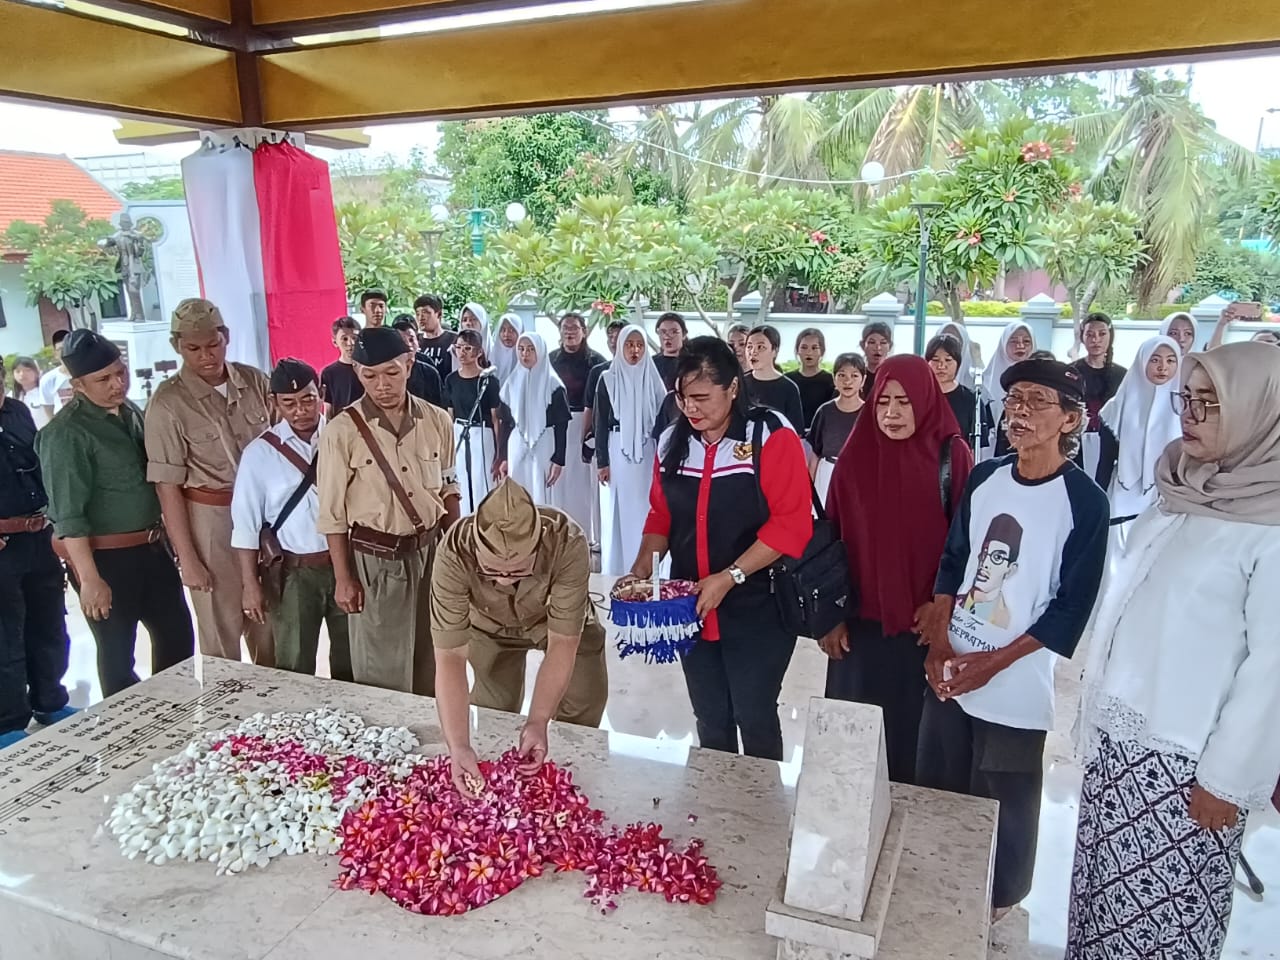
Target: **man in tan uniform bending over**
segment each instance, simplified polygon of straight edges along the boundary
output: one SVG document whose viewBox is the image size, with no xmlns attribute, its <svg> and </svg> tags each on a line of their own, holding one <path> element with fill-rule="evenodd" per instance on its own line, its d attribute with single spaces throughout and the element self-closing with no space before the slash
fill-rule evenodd
<svg viewBox="0 0 1280 960">
<path fill-rule="evenodd" d="M 436 652 L 437 706 L 452 760 L 454 784 L 464 793 L 473 796 L 482 780 L 469 736 L 469 704 L 518 713 L 523 703 L 526 654 L 535 648 L 545 655 L 537 676 L 528 717 L 520 736 L 519 750 L 525 761 L 521 772 L 535 773 L 547 756 L 550 719 L 597 727 L 602 717 L 609 691 L 602 630 L 588 597 L 589 547 L 580 526 L 559 509 L 535 506 L 529 494 L 515 481 L 506 479 L 482 501 L 475 514 L 454 524 L 441 543 L 431 581 L 431 623 Z M 469 658 L 476 683 L 468 700 L 466 666 Z"/>
</svg>

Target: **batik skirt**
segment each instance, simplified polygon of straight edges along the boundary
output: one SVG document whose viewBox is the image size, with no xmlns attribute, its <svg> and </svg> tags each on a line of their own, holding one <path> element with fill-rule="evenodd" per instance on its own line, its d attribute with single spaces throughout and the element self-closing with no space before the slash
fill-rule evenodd
<svg viewBox="0 0 1280 960">
<path fill-rule="evenodd" d="M 1188 807 L 1197 764 L 1193 759 L 1102 735 L 1098 748 L 1085 770 L 1072 883 L 1066 960 L 1212 960 L 1221 956 L 1232 906 L 1235 873 L 1245 826 L 1243 810 L 1235 828 L 1216 832 L 1203 829 L 1189 816 Z"/>
</svg>

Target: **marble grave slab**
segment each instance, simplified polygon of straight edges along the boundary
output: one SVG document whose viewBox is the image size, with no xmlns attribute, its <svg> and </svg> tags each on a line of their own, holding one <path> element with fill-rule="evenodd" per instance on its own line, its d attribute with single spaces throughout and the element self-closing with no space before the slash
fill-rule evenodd
<svg viewBox="0 0 1280 960">
<path fill-rule="evenodd" d="M 409 726 L 428 755 L 444 751 L 433 700 L 217 660 L 197 658 L 176 666 L 0 754 L 0 960 L 313 960 L 357 955 L 392 960 L 438 956 L 465 959 L 644 960 L 768 960 L 778 947 L 764 929 L 764 914 L 785 861 L 797 768 L 604 731 L 552 724 L 550 743 L 553 760 L 570 767 L 587 797 L 615 823 L 658 820 L 677 843 L 698 835 L 725 884 L 710 907 L 668 904 L 660 897 L 628 891 L 608 917 L 582 897 L 584 877 L 577 873 L 536 877 L 491 905 L 457 918 L 413 916 L 382 897 L 336 890 L 337 858 L 289 857 L 236 877 L 217 877 L 211 863 L 151 865 L 125 859 L 102 825 L 115 797 L 150 772 L 151 764 L 181 749 L 197 731 L 225 727 L 255 713 L 328 707 L 358 712 L 369 724 Z M 908 809 L 902 854 L 877 957 L 981 960 L 985 957 L 996 805 L 977 799 L 894 785 L 892 795 Z M 482 756 L 493 756 L 514 745 L 521 718 L 493 711 L 473 710 L 473 742 Z"/>
</svg>

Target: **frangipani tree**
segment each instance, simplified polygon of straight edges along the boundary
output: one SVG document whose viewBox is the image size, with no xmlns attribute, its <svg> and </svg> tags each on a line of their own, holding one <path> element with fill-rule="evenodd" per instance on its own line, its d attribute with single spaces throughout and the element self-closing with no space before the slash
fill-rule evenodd
<svg viewBox="0 0 1280 960">
<path fill-rule="evenodd" d="M 1133 279 L 1134 272 L 1145 258 L 1139 215 L 1115 203 L 1099 203 L 1083 196 L 1067 203 L 1049 217 L 1042 229 L 1048 244 L 1044 267 L 1052 280 L 1066 289 L 1074 321 L 1075 336 L 1071 356 L 1077 355 L 1081 339 L 1080 325 L 1098 296 L 1109 290 L 1127 287 Z"/>
</svg>

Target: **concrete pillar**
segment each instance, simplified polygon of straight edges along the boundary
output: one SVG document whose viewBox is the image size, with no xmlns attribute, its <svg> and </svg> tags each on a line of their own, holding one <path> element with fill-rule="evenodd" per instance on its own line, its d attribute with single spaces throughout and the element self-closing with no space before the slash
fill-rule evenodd
<svg viewBox="0 0 1280 960">
<path fill-rule="evenodd" d="M 758 323 L 762 302 L 762 297 L 759 291 L 752 290 L 732 305 L 736 320 L 746 323 L 750 326 Z"/>
<path fill-rule="evenodd" d="M 862 309 L 866 317 L 866 322 L 879 321 L 887 323 L 894 329 L 894 339 L 895 345 L 899 339 L 897 327 L 899 323 L 903 318 L 903 305 L 893 293 L 885 292 L 875 296 L 864 303 Z M 903 335 L 907 335 L 904 330 Z"/>
<path fill-rule="evenodd" d="M 1188 311 L 1195 320 L 1197 325 L 1195 349 L 1203 349 L 1212 335 L 1215 327 L 1230 302 L 1215 294 L 1206 298 L 1195 305 Z"/>
<path fill-rule="evenodd" d="M 1043 293 L 1035 296 L 1025 303 L 1021 310 L 1022 319 L 1031 327 L 1036 349 L 1052 349 L 1054 323 L 1061 315 L 1061 306 L 1051 297 Z"/>
</svg>

